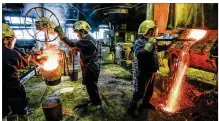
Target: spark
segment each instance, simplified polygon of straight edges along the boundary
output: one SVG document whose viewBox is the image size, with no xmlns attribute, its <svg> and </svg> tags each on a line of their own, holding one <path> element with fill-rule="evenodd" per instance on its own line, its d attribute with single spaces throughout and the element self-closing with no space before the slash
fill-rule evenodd
<svg viewBox="0 0 219 121">
<path fill-rule="evenodd" d="M 165 107 L 164 108 L 165 111 L 170 112 L 175 112 L 178 106 L 178 102 L 177 101 L 180 95 L 181 86 L 183 81 L 183 78 L 186 72 L 187 66 L 185 63 L 181 63 L 179 70 L 177 74 L 179 76 L 177 76 L 173 87 L 170 93 L 167 106 Z"/>
<path fill-rule="evenodd" d="M 188 38 L 190 39 L 194 39 L 197 41 L 193 41 L 185 43 L 184 42 L 184 46 L 186 46 L 182 51 L 180 56 L 181 56 L 180 62 L 178 62 L 179 64 L 176 74 L 176 76 L 173 81 L 174 81 L 174 83 L 169 95 L 167 102 L 167 105 L 165 107 L 161 108 L 165 111 L 172 113 L 176 112 L 179 108 L 179 103 L 181 95 L 181 88 L 184 76 L 186 73 L 188 62 L 189 58 L 187 61 L 186 57 L 189 56 L 189 52 L 190 48 L 195 42 L 200 40 L 206 35 L 207 31 L 205 30 L 192 30 L 190 33 Z"/>
</svg>

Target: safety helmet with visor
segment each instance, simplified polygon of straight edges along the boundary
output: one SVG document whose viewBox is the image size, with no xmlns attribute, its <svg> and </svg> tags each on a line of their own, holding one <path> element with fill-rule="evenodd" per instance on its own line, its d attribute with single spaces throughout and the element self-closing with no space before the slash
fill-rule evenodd
<svg viewBox="0 0 219 121">
<path fill-rule="evenodd" d="M 143 35 L 147 34 L 149 30 L 153 28 L 157 28 L 154 21 L 152 20 L 146 20 L 142 22 L 139 27 L 138 31 L 138 35 Z M 156 31 L 157 31 L 157 30 L 156 29 Z"/>
<path fill-rule="evenodd" d="M 4 40 L 6 38 L 7 38 L 6 41 L 3 41 L 3 43 L 9 48 L 13 49 L 16 42 L 16 39 L 14 31 L 8 24 L 2 23 L 2 40 Z"/>
</svg>

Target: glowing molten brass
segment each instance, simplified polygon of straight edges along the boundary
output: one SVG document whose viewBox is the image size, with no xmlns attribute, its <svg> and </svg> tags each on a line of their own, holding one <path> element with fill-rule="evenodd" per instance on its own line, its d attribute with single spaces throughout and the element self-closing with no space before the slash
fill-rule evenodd
<svg viewBox="0 0 219 121">
<path fill-rule="evenodd" d="M 180 97 L 181 87 L 184 75 L 185 75 L 187 67 L 186 63 L 181 63 L 179 69 L 180 71 L 177 72 L 177 75 L 175 83 L 170 93 L 167 105 L 168 106 L 164 107 L 164 110 L 168 112 L 175 112 L 177 110 L 179 97 Z"/>
<path fill-rule="evenodd" d="M 206 30 L 192 30 L 188 38 L 191 39 L 199 40 L 203 38 L 206 34 L 207 33 Z"/>
<path fill-rule="evenodd" d="M 43 64 L 41 69 L 41 73 L 47 85 L 51 86 L 59 84 L 61 81 L 61 66 L 59 64 L 59 55 L 58 51 L 54 50 L 50 49 L 52 50 L 46 50 L 44 51 L 42 56 L 46 56 L 47 58 L 45 62 Z"/>
<path fill-rule="evenodd" d="M 46 51 L 45 50 L 44 55 L 48 57 L 46 61 L 46 63 L 45 61 L 42 67 L 44 70 L 49 71 L 56 69 L 59 65 L 59 56 L 56 52 L 50 51 Z"/>
<path fill-rule="evenodd" d="M 206 35 L 206 31 L 204 30 L 192 30 L 190 34 L 189 35 L 189 39 L 195 39 L 196 41 L 185 42 L 184 44 L 184 48 L 183 48 L 181 53 L 180 55 L 179 65 L 176 73 L 175 74 L 174 83 L 172 88 L 168 97 L 167 104 L 163 109 L 165 111 L 172 113 L 177 112 L 175 111 L 179 110 L 179 105 L 181 94 L 181 88 L 184 76 L 186 73 L 186 72 L 188 65 L 189 61 L 188 56 L 189 58 L 189 52 L 190 48 L 195 42 L 200 40 Z"/>
</svg>

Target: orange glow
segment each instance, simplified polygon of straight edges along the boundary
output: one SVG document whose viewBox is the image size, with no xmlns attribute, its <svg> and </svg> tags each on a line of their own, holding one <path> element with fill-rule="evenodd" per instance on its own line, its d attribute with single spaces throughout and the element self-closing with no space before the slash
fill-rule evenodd
<svg viewBox="0 0 219 121">
<path fill-rule="evenodd" d="M 190 39 L 194 39 L 199 40 L 203 38 L 206 34 L 207 32 L 204 30 L 192 30 L 188 38 Z"/>
<path fill-rule="evenodd" d="M 189 59 L 187 58 L 189 54 L 188 53 L 190 49 L 190 47 L 196 42 L 194 41 L 192 42 L 188 42 L 183 45 L 185 46 L 182 51 L 179 59 L 180 59 L 179 65 L 175 76 L 176 76 L 173 81 L 174 81 L 173 87 L 172 88 L 168 97 L 167 104 L 163 109 L 164 110 L 168 112 L 172 113 L 176 112 L 180 108 L 179 106 L 181 94 L 181 88 L 184 76 L 186 74 L 187 66 L 188 68 L 188 63 Z M 191 33 L 190 36 L 192 36 Z"/>
<path fill-rule="evenodd" d="M 174 112 L 176 111 L 178 106 L 178 100 L 177 102 L 178 98 L 179 100 L 181 87 L 184 75 L 185 75 L 187 67 L 186 63 L 181 63 L 179 69 L 179 71 L 177 73 L 177 77 L 175 78 L 175 82 L 173 87 L 170 93 L 167 106 L 165 107 L 164 108 L 165 111 L 170 112 Z"/>
<path fill-rule="evenodd" d="M 56 69 L 59 65 L 59 56 L 56 52 L 49 50 L 51 51 L 47 50 L 48 51 L 44 51 L 44 55 L 48 57 L 46 61 L 46 63 L 45 61 L 42 67 L 44 70 L 50 71 Z"/>
</svg>

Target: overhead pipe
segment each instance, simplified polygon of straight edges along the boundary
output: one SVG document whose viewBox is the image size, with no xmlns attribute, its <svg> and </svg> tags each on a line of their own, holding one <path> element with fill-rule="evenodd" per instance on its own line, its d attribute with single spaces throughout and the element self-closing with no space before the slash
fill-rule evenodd
<svg viewBox="0 0 219 121">
<path fill-rule="evenodd" d="M 126 6 L 121 6 L 119 5 L 107 7 L 99 8 L 93 11 L 90 15 L 90 17 L 95 13 L 98 11 L 111 8 L 130 8 L 130 9 L 134 7 L 140 3 L 138 3 L 130 7 Z"/>
<path fill-rule="evenodd" d="M 120 13 L 127 14 L 128 13 L 128 9 L 124 9 L 118 8 L 120 9 L 109 9 L 105 11 L 104 10 L 104 15 L 110 14 L 113 13 Z"/>
<path fill-rule="evenodd" d="M 80 10 L 76 7 L 74 5 L 70 4 L 70 6 L 77 10 L 79 12 L 87 18 L 87 16 Z"/>
</svg>

